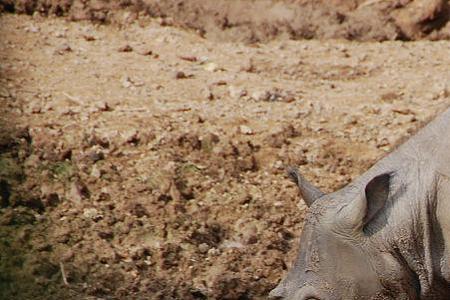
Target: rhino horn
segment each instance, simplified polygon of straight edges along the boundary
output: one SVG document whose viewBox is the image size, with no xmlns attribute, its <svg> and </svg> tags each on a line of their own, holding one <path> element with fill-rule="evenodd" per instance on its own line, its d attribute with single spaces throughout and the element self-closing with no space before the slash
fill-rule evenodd
<svg viewBox="0 0 450 300">
<path fill-rule="evenodd" d="M 315 201 L 316 200 L 324 195 L 324 193 L 307 181 L 299 172 L 296 168 L 291 167 L 287 169 L 287 171 L 289 176 L 294 183 L 296 183 L 300 191 L 301 196 L 305 202 L 308 207 L 312 205 Z"/>
</svg>

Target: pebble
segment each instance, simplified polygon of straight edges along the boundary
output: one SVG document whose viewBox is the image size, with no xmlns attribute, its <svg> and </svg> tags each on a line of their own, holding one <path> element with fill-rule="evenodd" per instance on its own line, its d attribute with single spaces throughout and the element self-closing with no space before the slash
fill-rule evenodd
<svg viewBox="0 0 450 300">
<path fill-rule="evenodd" d="M 214 100 L 215 98 L 214 94 L 213 93 L 210 88 L 204 88 L 203 90 L 202 88 L 201 95 L 202 93 L 202 98 L 204 98 L 208 100 Z"/>
<path fill-rule="evenodd" d="M 133 50 L 133 49 L 130 45 L 126 44 L 127 45 L 124 45 L 118 48 L 118 51 L 121 52 L 132 52 Z"/>
<path fill-rule="evenodd" d="M 229 86 L 228 89 L 229 94 L 231 98 L 237 99 L 243 97 L 247 95 L 247 91 L 245 89 L 236 87 L 234 86 Z"/>
<path fill-rule="evenodd" d="M 70 186 L 69 197 L 72 201 L 80 203 L 84 198 L 87 198 L 88 194 L 88 192 L 85 186 L 84 187 L 81 183 L 73 181 Z"/>
<path fill-rule="evenodd" d="M 210 249 L 209 245 L 205 243 L 203 243 L 199 245 L 198 248 L 201 253 L 207 253 Z"/>
<path fill-rule="evenodd" d="M 207 62 L 204 66 L 204 70 L 211 72 L 215 72 L 219 69 L 217 64 L 212 62 L 208 63 Z"/>
<path fill-rule="evenodd" d="M 124 141 L 124 143 L 135 143 L 139 142 L 139 131 L 135 129 L 131 129 L 121 133 L 121 135 Z"/>
<path fill-rule="evenodd" d="M 270 98 L 270 93 L 268 91 L 264 90 L 256 90 L 251 94 L 251 98 L 257 101 L 268 101 Z"/>
<path fill-rule="evenodd" d="M 94 219 L 98 217 L 99 215 L 99 213 L 97 209 L 95 208 L 87 208 L 83 210 L 83 217 L 87 218 L 88 219 Z"/>
<path fill-rule="evenodd" d="M 56 48 L 55 53 L 55 54 L 62 55 L 68 52 L 71 52 L 72 50 L 72 49 L 69 44 L 65 43 L 62 44 Z"/>
<path fill-rule="evenodd" d="M 91 171 L 90 175 L 94 178 L 99 179 L 101 176 L 101 172 L 97 166 L 97 165 L 94 164 Z"/>
<path fill-rule="evenodd" d="M 247 135 L 251 135 L 253 134 L 253 130 L 249 127 L 245 125 L 240 125 L 239 127 L 239 131 L 243 134 Z"/>
<path fill-rule="evenodd" d="M 129 88 L 133 86 L 133 82 L 131 81 L 130 77 L 125 75 L 123 78 L 122 76 L 121 83 L 124 88 Z"/>
</svg>

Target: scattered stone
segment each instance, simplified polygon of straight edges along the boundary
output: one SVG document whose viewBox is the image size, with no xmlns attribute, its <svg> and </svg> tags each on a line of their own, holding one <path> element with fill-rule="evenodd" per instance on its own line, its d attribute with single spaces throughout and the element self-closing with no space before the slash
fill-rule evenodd
<svg viewBox="0 0 450 300">
<path fill-rule="evenodd" d="M 256 101 L 269 101 L 269 100 L 271 96 L 269 92 L 270 91 L 264 90 L 256 90 L 251 94 L 251 98 Z"/>
<path fill-rule="evenodd" d="M 277 202 L 274 202 L 274 207 L 278 207 L 276 208 L 280 207 L 283 207 L 284 203 L 283 205 L 283 202 L 279 201 L 275 201 Z"/>
<path fill-rule="evenodd" d="M 207 88 L 202 89 L 201 94 L 202 94 L 202 98 L 204 98 L 208 100 L 214 100 L 215 98 L 214 94 L 213 93 L 210 88 L 207 87 Z"/>
<path fill-rule="evenodd" d="M 83 34 L 83 38 L 87 41 L 95 41 L 97 39 L 94 35 L 88 34 Z"/>
<path fill-rule="evenodd" d="M 125 143 L 137 144 L 140 140 L 139 135 L 139 131 L 135 129 L 131 129 L 121 133 L 121 135 Z"/>
<path fill-rule="evenodd" d="M 104 228 L 101 230 L 97 232 L 99 233 L 97 233 L 100 238 L 110 240 L 108 239 L 112 239 L 114 236 L 114 234 L 112 230 L 110 229 Z M 94 217 L 94 220 L 99 220 L 103 218 L 104 217 L 100 215 L 96 215 L 98 216 Z"/>
<path fill-rule="evenodd" d="M 123 87 L 125 88 L 129 88 L 133 86 L 133 83 L 129 76 L 124 76 L 123 78 L 122 76 L 121 82 Z"/>
<path fill-rule="evenodd" d="M 185 79 L 193 77 L 193 75 L 188 75 L 182 71 L 177 71 L 175 74 L 175 78 L 178 79 Z"/>
<path fill-rule="evenodd" d="M 127 45 L 124 45 L 118 48 L 118 51 L 121 52 L 132 52 L 133 50 L 133 49 L 129 44 L 125 44 Z"/>
<path fill-rule="evenodd" d="M 11 95 L 8 89 L 4 88 L 5 87 L 0 86 L 0 98 L 9 98 Z"/>
<path fill-rule="evenodd" d="M 247 244 L 255 244 L 258 240 L 257 229 L 255 225 L 246 225 L 242 230 L 242 238 L 244 243 Z"/>
<path fill-rule="evenodd" d="M 246 247 L 240 242 L 236 241 L 229 241 L 227 240 L 223 242 L 221 246 L 222 247 L 226 249 L 234 248 L 238 248 L 238 249 Z"/>
<path fill-rule="evenodd" d="M 78 181 L 74 181 L 70 184 L 69 199 L 70 199 L 75 202 L 80 203 L 85 199 L 89 198 L 90 193 L 89 192 L 87 188 L 82 182 Z"/>
<path fill-rule="evenodd" d="M 221 251 L 218 249 L 213 247 L 209 249 L 207 253 L 207 254 L 209 257 L 213 256 L 217 256 L 220 255 Z"/>
<path fill-rule="evenodd" d="M 240 133 L 247 135 L 251 135 L 253 134 L 253 130 L 249 127 L 245 125 L 240 125 L 239 128 Z"/>
<path fill-rule="evenodd" d="M 64 262 L 68 262 L 72 260 L 73 260 L 73 259 L 75 255 L 73 251 L 74 250 L 69 249 L 62 255 L 61 260 Z"/>
<path fill-rule="evenodd" d="M 94 108 L 96 112 L 97 111 L 102 112 L 113 111 L 112 107 L 105 101 L 100 101 L 96 103 L 95 104 Z"/>
<path fill-rule="evenodd" d="M 42 107 L 40 103 L 36 102 L 33 103 L 32 102 L 26 111 L 27 113 L 34 114 L 38 114 L 42 112 Z"/>
<path fill-rule="evenodd" d="M 56 31 L 54 34 L 55 37 L 58 38 L 66 38 L 66 30 L 62 31 Z"/>
<path fill-rule="evenodd" d="M 102 175 L 100 169 L 96 166 L 98 165 L 94 164 L 91 171 L 90 175 L 94 178 L 99 179 L 101 176 Z"/>
<path fill-rule="evenodd" d="M 234 98 L 235 99 L 241 98 L 247 95 L 247 91 L 245 89 L 236 87 L 234 86 L 229 86 L 228 89 L 230 97 Z"/>
<path fill-rule="evenodd" d="M 104 152 L 98 149 L 92 149 L 92 150 L 87 152 L 86 155 L 86 157 L 94 163 L 105 158 Z"/>
<path fill-rule="evenodd" d="M 41 196 L 42 202 L 45 207 L 53 207 L 57 206 L 60 202 L 60 199 L 58 193 L 52 190 L 52 188 L 48 185 L 44 183 L 44 184 L 41 185 Z"/>
<path fill-rule="evenodd" d="M 209 245 L 205 243 L 201 243 L 198 247 L 199 251 L 204 254 L 205 253 L 207 253 L 210 249 Z"/>
<path fill-rule="evenodd" d="M 154 54 L 153 50 L 146 48 L 142 48 L 138 50 L 137 53 L 144 56 L 150 56 Z"/>
<path fill-rule="evenodd" d="M 56 48 L 55 53 L 56 54 L 60 55 L 64 55 L 64 54 L 72 51 L 72 49 L 69 44 L 65 43 Z"/>
<path fill-rule="evenodd" d="M 25 30 L 26 32 L 37 33 L 40 31 L 40 28 L 34 25 L 31 25 L 25 28 Z"/>
<path fill-rule="evenodd" d="M 215 72 L 219 70 L 219 68 L 217 64 L 212 62 L 208 63 L 207 62 L 204 66 L 204 70 L 211 72 Z"/>
<path fill-rule="evenodd" d="M 99 214 L 98 210 L 95 208 L 87 208 L 83 210 L 83 217 L 87 219 L 94 219 L 98 218 Z"/>
<path fill-rule="evenodd" d="M 295 101 L 295 97 L 294 96 L 291 92 L 278 89 L 279 88 L 275 88 L 271 90 L 258 90 L 254 91 L 251 95 L 251 98 L 256 101 L 268 101 L 273 102 L 277 101 L 284 102 L 291 102 Z"/>
<path fill-rule="evenodd" d="M 180 59 L 185 60 L 191 62 L 195 62 L 197 61 L 197 57 L 193 56 L 179 56 Z"/>
</svg>

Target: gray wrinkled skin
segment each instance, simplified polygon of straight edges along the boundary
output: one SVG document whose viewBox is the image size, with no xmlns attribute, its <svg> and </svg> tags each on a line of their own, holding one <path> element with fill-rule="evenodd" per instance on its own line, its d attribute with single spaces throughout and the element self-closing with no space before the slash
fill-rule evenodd
<svg viewBox="0 0 450 300">
<path fill-rule="evenodd" d="M 363 299 L 450 299 L 450 108 L 395 151 L 380 161 L 355 181 L 339 191 L 326 195 L 305 181 L 303 177 L 293 170 L 289 174 L 298 184 L 302 197 L 309 207 L 302 234 L 299 254 L 288 275 L 269 295 L 272 299 L 304 300 Z"/>
</svg>

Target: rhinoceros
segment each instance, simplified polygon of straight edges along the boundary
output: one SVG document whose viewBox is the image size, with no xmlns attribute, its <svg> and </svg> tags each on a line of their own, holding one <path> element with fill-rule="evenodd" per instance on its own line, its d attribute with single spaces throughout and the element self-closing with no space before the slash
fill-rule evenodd
<svg viewBox="0 0 450 300">
<path fill-rule="evenodd" d="M 297 258 L 287 275 L 269 295 L 271 299 L 309 300 L 386 299 L 450 299 L 450 108 L 406 142 L 374 165 L 354 181 L 338 191 L 325 194 L 311 184 L 294 168 L 289 171 L 290 177 L 297 183 L 301 196 L 309 208 L 306 215 Z"/>
</svg>

